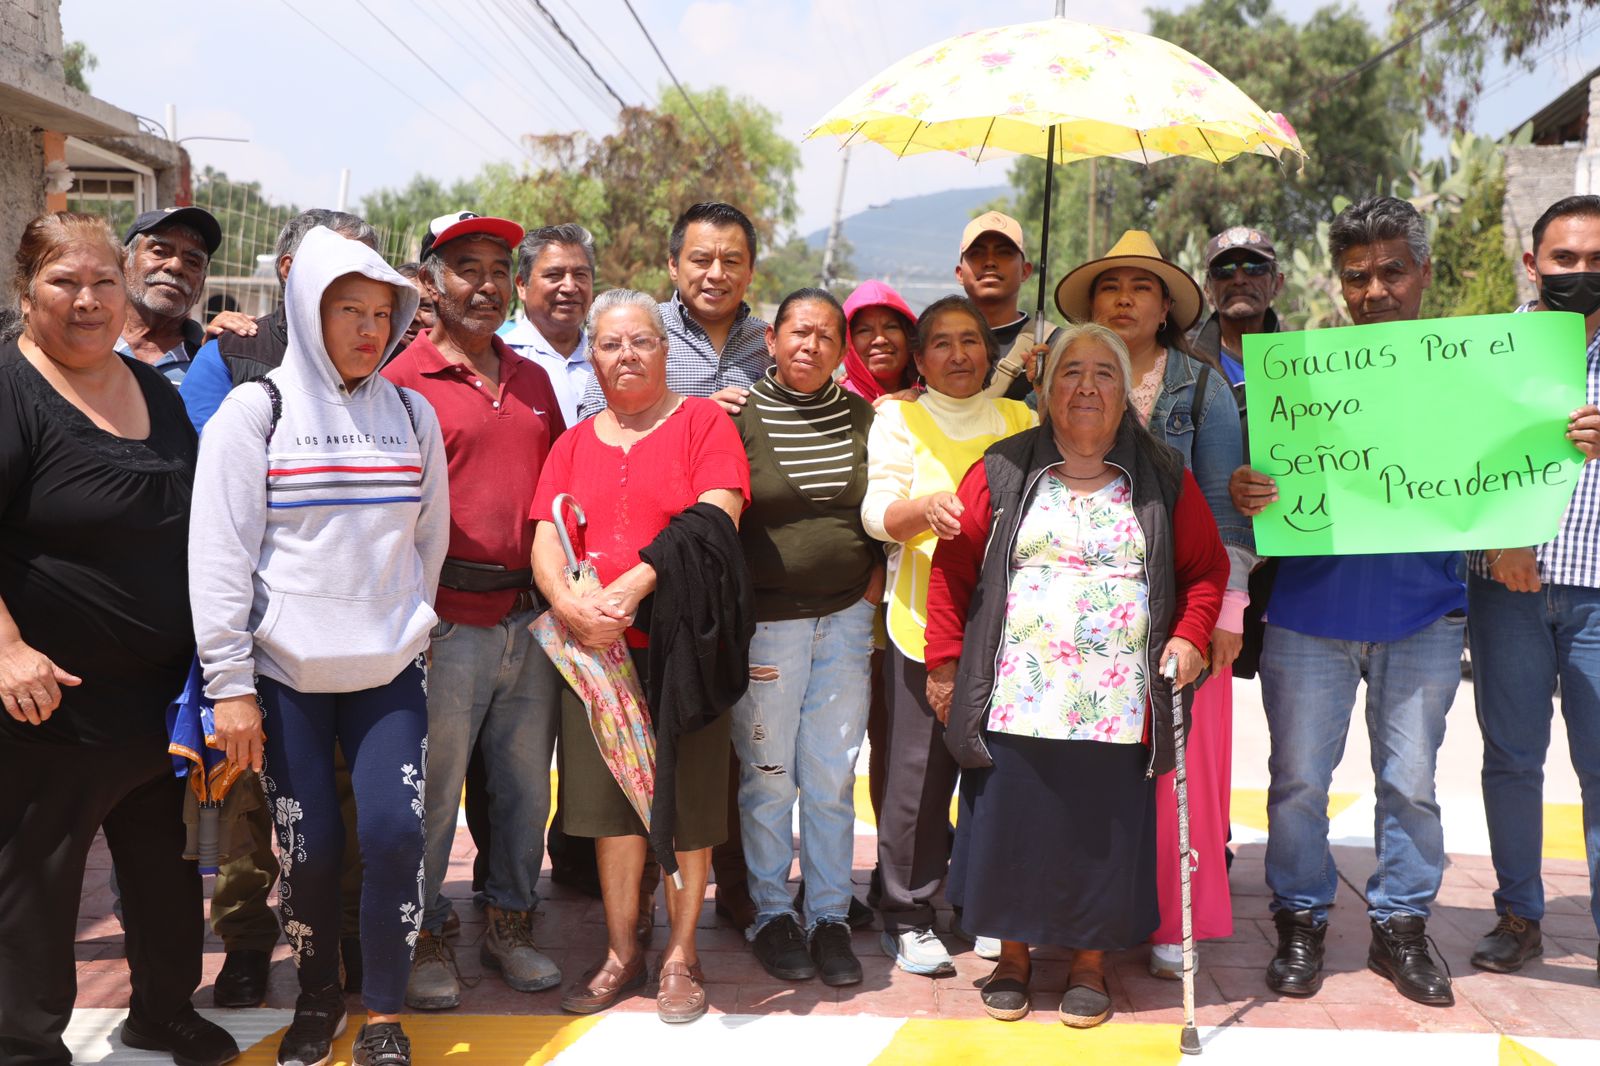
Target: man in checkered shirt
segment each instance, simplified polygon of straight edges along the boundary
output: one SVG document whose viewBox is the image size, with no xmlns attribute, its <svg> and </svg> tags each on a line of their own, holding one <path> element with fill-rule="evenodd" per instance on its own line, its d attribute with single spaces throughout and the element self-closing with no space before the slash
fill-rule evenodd
<svg viewBox="0 0 1600 1066">
<path fill-rule="evenodd" d="M 1482 785 L 1497 887 L 1493 895 L 1498 923 L 1478 944 L 1470 961 L 1478 969 L 1511 973 L 1542 951 L 1540 925 L 1545 903 L 1541 875 L 1543 766 L 1549 744 L 1553 694 L 1559 681 L 1571 757 L 1581 785 L 1593 920 L 1600 929 L 1600 464 L 1586 464 L 1555 539 L 1541 545 L 1497 548 L 1469 555 L 1468 626 L 1474 673 L 1476 706 L 1484 740 Z M 1551 205 L 1533 227 L 1533 250 L 1523 256 L 1524 268 L 1541 295 L 1518 311 L 1564 310 L 1587 316 L 1587 405 L 1572 413 L 1566 435 L 1592 460 L 1600 449 L 1600 293 L 1600 196 L 1573 196 Z"/>
</svg>

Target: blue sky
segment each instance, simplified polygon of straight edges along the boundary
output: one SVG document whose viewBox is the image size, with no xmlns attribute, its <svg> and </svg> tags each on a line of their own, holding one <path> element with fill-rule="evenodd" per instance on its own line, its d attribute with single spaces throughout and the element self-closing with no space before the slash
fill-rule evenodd
<svg viewBox="0 0 1600 1066">
<path fill-rule="evenodd" d="M 530 0 L 173 0 L 154 6 L 116 0 L 62 0 L 65 39 L 85 41 L 101 63 L 88 77 L 95 95 L 133 112 L 163 120 L 168 103 L 176 105 L 178 137 L 247 137 L 245 145 L 195 139 L 185 143 L 197 165 L 214 164 L 234 177 L 261 180 L 269 196 L 307 206 L 335 201 L 341 167 L 351 168 L 351 203 L 376 188 L 404 183 L 418 171 L 447 179 L 474 173 L 487 159 L 515 159 L 517 135 L 582 127 L 598 134 L 610 130 L 616 104 L 588 82 L 581 87 L 558 50 L 553 58 L 510 27 L 512 18 L 539 19 Z M 907 53 L 961 30 L 1049 17 L 1051 0 L 812 0 L 633 0 L 678 75 L 691 85 L 724 84 L 778 111 L 784 132 L 795 137 L 861 82 Z M 543 0 L 619 94 L 632 104 L 653 93 L 666 76 L 620 0 Z M 1536 73 L 1490 72 L 1494 91 L 1478 110 L 1477 128 L 1498 136 L 1600 63 L 1599 13 L 1584 12 Z M 927 156 L 901 161 L 872 146 L 853 153 L 845 199 L 846 213 L 898 196 L 1006 182 L 1005 162 L 980 165 Z M 839 159 L 832 144 L 805 144 L 798 182 L 802 232 L 825 225 L 833 206 Z M 1145 29 L 1144 3 L 1133 0 L 1067 0 L 1067 16 L 1133 29 Z M 291 11 L 291 6 L 405 90 L 410 101 Z M 1305 0 L 1277 0 L 1289 17 L 1302 20 L 1321 4 Z M 1386 21 L 1384 0 L 1358 0 L 1370 22 Z M 1227 56 L 1202 57 L 1227 73 Z"/>
</svg>

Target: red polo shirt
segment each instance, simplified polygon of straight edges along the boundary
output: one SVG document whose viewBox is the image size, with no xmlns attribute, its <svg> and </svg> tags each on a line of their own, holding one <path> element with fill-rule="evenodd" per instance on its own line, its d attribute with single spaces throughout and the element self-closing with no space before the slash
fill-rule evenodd
<svg viewBox="0 0 1600 1066">
<path fill-rule="evenodd" d="M 498 336 L 492 341 L 500 361 L 499 394 L 470 367 L 449 362 L 424 332 L 381 371 L 387 379 L 422 394 L 434 408 L 442 430 L 448 463 L 451 528 L 448 555 L 453 559 L 522 569 L 529 566 L 535 525 L 528 516 L 542 469 L 553 441 L 565 428 L 557 400 L 543 368 L 513 352 Z M 486 627 L 500 621 L 513 606 L 517 591 L 468 592 L 440 587 L 435 607 L 442 620 Z"/>
</svg>

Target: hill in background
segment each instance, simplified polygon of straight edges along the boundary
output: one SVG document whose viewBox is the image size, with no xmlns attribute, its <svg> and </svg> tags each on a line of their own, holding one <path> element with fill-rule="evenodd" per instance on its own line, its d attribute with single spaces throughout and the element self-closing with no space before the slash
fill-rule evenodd
<svg viewBox="0 0 1600 1066">
<path fill-rule="evenodd" d="M 982 188 L 958 189 L 895 200 L 845 217 L 841 231 L 850 246 L 857 279 L 880 279 L 895 287 L 915 310 L 956 289 L 953 275 L 960 235 L 967 221 L 996 200 L 1012 194 L 1010 186 L 1001 185 Z M 824 228 L 806 236 L 807 243 L 818 250 L 826 243 L 827 232 Z"/>
</svg>

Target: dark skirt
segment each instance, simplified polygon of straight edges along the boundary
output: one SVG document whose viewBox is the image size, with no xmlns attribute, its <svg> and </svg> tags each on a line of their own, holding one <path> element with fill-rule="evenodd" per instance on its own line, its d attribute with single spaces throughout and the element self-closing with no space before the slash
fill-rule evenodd
<svg viewBox="0 0 1600 1066">
<path fill-rule="evenodd" d="M 1144 745 L 1041 739 L 989 732 L 985 738 L 995 765 L 987 769 L 963 770 L 956 838 L 946 893 L 951 904 L 962 909 L 961 924 L 971 933 L 1005 940 L 1097 950 L 1122 950 L 1145 942 L 1160 924 L 1155 865 L 1156 815 L 1154 781 L 1144 778 L 1150 751 Z"/>
<path fill-rule="evenodd" d="M 582 702 L 568 686 L 561 693 L 561 742 L 558 761 L 559 803 L 564 833 L 576 837 L 646 836 L 646 828 L 602 758 Z M 731 740 L 731 714 L 725 713 L 708 726 L 679 738 L 676 790 L 675 850 L 687 852 L 717 845 L 726 840 Z M 646 675 L 647 649 L 633 649 L 634 664 L 641 679 Z"/>
</svg>

